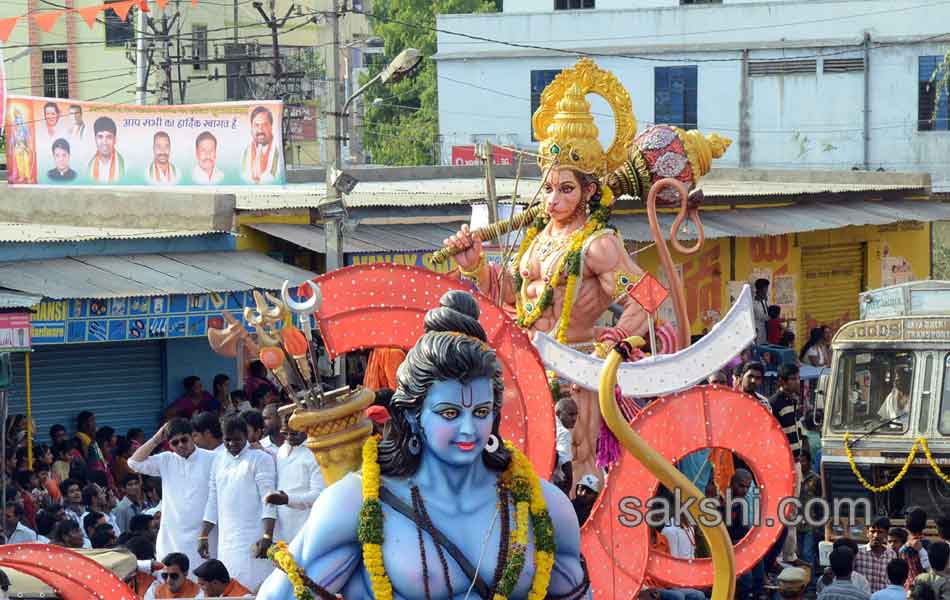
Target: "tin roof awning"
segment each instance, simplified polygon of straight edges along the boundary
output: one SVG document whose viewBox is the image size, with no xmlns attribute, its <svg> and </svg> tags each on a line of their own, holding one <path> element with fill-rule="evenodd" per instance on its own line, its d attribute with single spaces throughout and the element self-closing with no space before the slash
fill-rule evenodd
<svg viewBox="0 0 950 600">
<path fill-rule="evenodd" d="M 434 250 L 442 247 L 443 240 L 458 231 L 459 227 L 464 221 L 454 222 L 375 225 L 360 224 L 352 231 L 346 230 L 344 234 L 344 253 L 383 252 L 401 252 L 427 250 Z M 326 239 L 323 227 L 303 224 L 290 224 L 261 223 L 247 225 L 254 229 L 321 254 L 326 252 Z"/>
<path fill-rule="evenodd" d="M 90 298 L 114 298 L 176 294 L 201 294 L 213 292 L 230 292 L 258 289 L 277 290 L 286 279 L 295 284 L 313 278 L 316 274 L 251 251 L 233 252 L 172 253 L 107 256 L 84 256 L 43 260 L 0 262 L 0 288 L 53 299 Z"/>
<path fill-rule="evenodd" d="M 851 200 L 838 203 L 809 202 L 776 207 L 749 209 L 715 210 L 701 211 L 701 217 L 706 238 L 769 236 L 798 232 L 835 229 L 847 226 L 880 225 L 910 221 L 927 222 L 950 219 L 950 204 L 931 201 L 899 200 L 880 202 Z M 653 241 L 645 213 L 641 212 L 636 214 L 615 214 L 610 221 L 619 229 L 625 239 L 637 241 Z M 659 216 L 661 228 L 667 235 L 676 215 L 662 212 Z M 695 232 L 690 225 L 686 233 L 679 236 L 684 239 L 695 238 Z"/>
</svg>

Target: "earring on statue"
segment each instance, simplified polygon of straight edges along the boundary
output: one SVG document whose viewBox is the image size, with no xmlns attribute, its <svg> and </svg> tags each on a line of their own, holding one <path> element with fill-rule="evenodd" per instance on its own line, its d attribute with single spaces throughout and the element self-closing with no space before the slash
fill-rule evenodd
<svg viewBox="0 0 950 600">
<path fill-rule="evenodd" d="M 494 434 L 490 434 L 484 449 L 489 453 L 494 453 L 498 451 L 501 445 L 499 438 Z"/>
<path fill-rule="evenodd" d="M 421 442 L 420 438 L 417 434 L 413 433 L 409 438 L 408 447 L 410 454 L 417 456 L 421 453 Z"/>
</svg>

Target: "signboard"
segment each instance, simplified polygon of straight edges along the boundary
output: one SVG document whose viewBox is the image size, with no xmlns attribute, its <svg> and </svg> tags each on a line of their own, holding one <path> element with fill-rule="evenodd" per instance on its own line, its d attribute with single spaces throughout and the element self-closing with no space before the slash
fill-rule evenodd
<svg viewBox="0 0 950 600">
<path fill-rule="evenodd" d="M 457 264 L 453 259 L 437 264 L 433 262 L 432 257 L 435 251 L 421 251 L 394 253 L 349 253 L 345 255 L 345 262 L 346 266 L 387 263 L 422 267 L 440 273 L 447 273 L 457 268 Z"/>
<path fill-rule="evenodd" d="M 476 154 L 476 148 L 473 144 L 469 146 L 453 146 L 451 154 L 452 161 L 452 165 L 458 166 L 471 165 L 479 165 L 481 163 Z M 497 165 L 511 165 L 514 161 L 514 154 L 512 150 L 495 146 L 493 149 L 493 163 Z"/>
<path fill-rule="evenodd" d="M 289 123 L 288 124 L 288 139 L 291 141 L 308 141 L 312 142 L 317 141 L 317 122 L 318 114 L 316 101 L 305 101 L 301 104 L 287 105 Z"/>
<path fill-rule="evenodd" d="M 861 319 L 867 319 L 898 316 L 904 315 L 906 310 L 904 299 L 904 291 L 901 287 L 876 290 L 865 293 L 860 295 L 859 308 L 859 314 Z"/>
<path fill-rule="evenodd" d="M 910 317 L 898 319 L 885 319 L 872 321 L 851 323 L 841 328 L 836 336 L 836 341 L 903 342 L 950 342 L 950 318 L 938 317 L 927 318 L 923 317 L 917 318 Z"/>
<path fill-rule="evenodd" d="M 68 186 L 87 185 L 125 186 L 130 185 L 166 186 L 177 185 L 236 185 L 283 184 L 286 180 L 281 137 L 282 103 L 274 101 L 162 106 L 154 105 L 142 106 L 84 102 L 45 98 L 10 96 L 6 107 L 8 183 L 21 185 L 40 184 Z"/>
<path fill-rule="evenodd" d="M 208 329 L 225 327 L 222 311 L 227 309 L 237 319 L 242 321 L 243 306 L 255 304 L 251 292 L 237 292 L 107 299 L 44 300 L 35 310 L 32 321 L 32 340 L 35 345 L 50 344 L 128 341 L 148 339 L 205 337 Z"/>
<path fill-rule="evenodd" d="M 0 314 L 0 352 L 21 351 L 29 351 L 31 347 L 30 318 L 30 313 L 26 312 L 17 312 L 13 313 L 4 313 Z"/>
</svg>

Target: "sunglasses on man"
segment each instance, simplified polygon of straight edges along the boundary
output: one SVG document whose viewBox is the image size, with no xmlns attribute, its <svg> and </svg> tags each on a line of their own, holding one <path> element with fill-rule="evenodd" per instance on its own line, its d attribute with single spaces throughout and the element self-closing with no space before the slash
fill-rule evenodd
<svg viewBox="0 0 950 600">
<path fill-rule="evenodd" d="M 181 436 L 183 437 L 176 438 L 169 441 L 169 445 L 173 448 L 185 443 L 189 438 L 186 436 Z"/>
<path fill-rule="evenodd" d="M 163 580 L 176 580 L 180 578 L 181 574 L 177 573 L 173 573 L 163 572 L 161 575 Z"/>
</svg>

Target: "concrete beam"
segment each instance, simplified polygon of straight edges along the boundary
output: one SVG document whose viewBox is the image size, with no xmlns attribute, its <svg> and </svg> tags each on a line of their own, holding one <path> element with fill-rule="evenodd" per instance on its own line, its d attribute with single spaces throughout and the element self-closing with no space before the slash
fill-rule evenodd
<svg viewBox="0 0 950 600">
<path fill-rule="evenodd" d="M 93 227 L 148 228 L 172 230 L 232 231 L 235 212 L 235 194 L 204 193 L 196 191 L 178 191 L 171 189 L 143 193 L 141 189 L 125 190 L 102 188 L 65 188 L 0 185 L 0 222 L 56 224 Z"/>
</svg>

